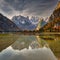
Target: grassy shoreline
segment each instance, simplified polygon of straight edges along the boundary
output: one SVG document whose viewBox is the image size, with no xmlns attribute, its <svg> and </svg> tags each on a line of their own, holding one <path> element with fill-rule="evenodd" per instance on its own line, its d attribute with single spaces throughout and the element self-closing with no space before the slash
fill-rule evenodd
<svg viewBox="0 0 60 60">
<path fill-rule="evenodd" d="M 40 38 L 45 38 L 46 42 L 48 43 L 52 51 L 52 50 L 56 57 L 58 57 L 58 60 L 60 60 L 60 34 L 55 34 L 55 35 L 54 34 L 50 34 L 48 33 L 48 34 L 42 34 L 42 35 L 40 35 Z M 13 33 L 0 34 L 0 51 L 1 51 L 12 44 L 20 37 L 20 35 L 23 35 L 23 34 L 20 34 L 20 33 L 14 33 L 14 34 Z M 52 40 L 49 40 L 50 38 L 52 38 Z M 26 35 L 30 35 L 26 33 Z M 49 39 L 46 38 L 49 38 Z M 25 34 L 24 35 L 25 35 Z M 36 34 L 37 35 L 37 34 Z M 35 36 L 35 35 L 34 36 Z M 43 35 L 43 36 L 42 35 Z"/>
</svg>

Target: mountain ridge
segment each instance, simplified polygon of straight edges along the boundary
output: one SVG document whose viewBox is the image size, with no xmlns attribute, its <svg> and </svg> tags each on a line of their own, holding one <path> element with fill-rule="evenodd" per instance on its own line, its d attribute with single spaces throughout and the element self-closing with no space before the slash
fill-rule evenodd
<svg viewBox="0 0 60 60">
<path fill-rule="evenodd" d="M 20 15 L 18 16 L 14 16 L 12 19 L 12 20 L 20 29 L 24 31 L 25 30 L 29 30 L 27 31 L 31 30 L 31 31 L 35 30 L 38 24 L 38 18 L 34 17 L 33 16 L 30 20 L 28 16 L 26 17 Z"/>
<path fill-rule="evenodd" d="M 14 24 L 16 23 L 14 23 L 9 19 L 2 14 L 0 12 L 0 32 L 6 32 L 10 31 L 8 32 L 13 31 L 18 31 L 20 29 Z"/>
<path fill-rule="evenodd" d="M 59 1 L 55 10 L 54 10 L 49 19 L 49 21 L 45 26 L 40 29 L 40 30 L 52 32 L 52 31 L 57 32 L 59 32 L 60 30 L 60 3 Z M 58 8 L 57 9 L 57 7 L 58 7 Z"/>
</svg>

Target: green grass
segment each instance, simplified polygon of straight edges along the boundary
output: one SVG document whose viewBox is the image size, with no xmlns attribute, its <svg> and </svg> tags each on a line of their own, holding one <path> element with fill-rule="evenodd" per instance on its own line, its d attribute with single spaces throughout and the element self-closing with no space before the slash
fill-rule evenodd
<svg viewBox="0 0 60 60">
<path fill-rule="evenodd" d="M 56 41 L 50 41 L 48 42 L 51 49 L 57 57 L 60 57 L 60 40 Z"/>
<path fill-rule="evenodd" d="M 12 44 L 17 40 L 19 36 L 15 34 L 0 34 L 0 51 L 1 51 L 6 48 Z"/>
<path fill-rule="evenodd" d="M 53 40 L 49 40 L 51 39 L 47 40 L 48 39 L 45 40 L 49 45 L 49 46 L 55 55 L 56 57 L 60 58 L 60 35 L 50 35 L 46 36 L 39 36 L 42 38 L 53 38 Z"/>
<path fill-rule="evenodd" d="M 60 58 L 60 35 L 43 35 L 45 36 L 40 36 L 40 38 L 44 38 L 48 38 L 44 40 L 49 44 L 49 46 L 53 52 L 56 56 L 56 57 Z M 12 44 L 17 40 L 20 39 L 20 35 L 21 34 L 14 34 L 10 33 L 8 34 L 0 34 L 0 51 L 1 51 L 6 48 Z M 48 40 L 49 37 L 50 38 L 54 39 L 53 40 L 49 40 L 51 39 Z M 21 38 L 23 41 L 24 39 L 21 37 Z M 31 38 L 32 40 L 34 39 L 32 38 Z M 30 39 L 29 37 L 28 39 Z"/>
</svg>

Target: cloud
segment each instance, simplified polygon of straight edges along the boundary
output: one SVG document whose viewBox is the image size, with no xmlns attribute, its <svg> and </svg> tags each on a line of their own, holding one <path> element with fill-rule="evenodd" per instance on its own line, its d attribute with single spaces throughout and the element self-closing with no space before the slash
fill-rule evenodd
<svg viewBox="0 0 60 60">
<path fill-rule="evenodd" d="M 4 12 L 6 14 L 11 15 L 9 16 L 19 14 L 31 16 L 33 15 L 34 16 L 45 16 L 43 17 L 50 15 L 55 7 L 57 3 L 58 0 L 1 0 L 0 3 L 0 11 Z M 47 12 L 48 12 L 48 13 L 47 14 Z"/>
</svg>

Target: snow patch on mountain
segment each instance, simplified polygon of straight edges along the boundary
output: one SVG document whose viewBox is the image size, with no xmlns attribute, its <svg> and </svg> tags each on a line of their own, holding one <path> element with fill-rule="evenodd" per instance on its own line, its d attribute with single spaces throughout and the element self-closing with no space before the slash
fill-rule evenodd
<svg viewBox="0 0 60 60">
<path fill-rule="evenodd" d="M 12 19 L 13 22 L 22 30 L 35 30 L 38 24 L 39 20 L 37 17 L 32 17 L 30 20 L 28 16 L 26 17 L 20 15 L 18 16 L 14 16 Z"/>
</svg>

